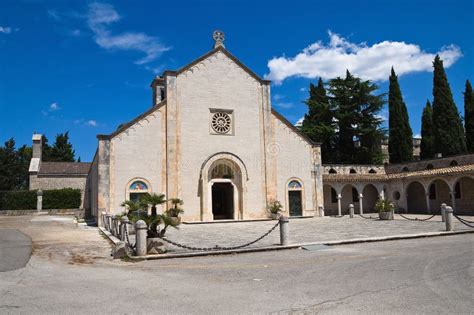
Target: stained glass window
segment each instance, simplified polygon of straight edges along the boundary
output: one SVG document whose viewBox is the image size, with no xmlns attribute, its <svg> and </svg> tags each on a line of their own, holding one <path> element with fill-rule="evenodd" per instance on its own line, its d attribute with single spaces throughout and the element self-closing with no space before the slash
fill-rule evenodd
<svg viewBox="0 0 474 315">
<path fill-rule="evenodd" d="M 135 191 L 147 191 L 148 189 L 147 185 L 144 182 L 140 181 L 134 181 L 130 186 L 130 190 Z"/>
<path fill-rule="evenodd" d="M 288 184 L 288 188 L 291 189 L 301 189 L 301 185 L 298 181 L 294 180 L 292 181 Z"/>
</svg>

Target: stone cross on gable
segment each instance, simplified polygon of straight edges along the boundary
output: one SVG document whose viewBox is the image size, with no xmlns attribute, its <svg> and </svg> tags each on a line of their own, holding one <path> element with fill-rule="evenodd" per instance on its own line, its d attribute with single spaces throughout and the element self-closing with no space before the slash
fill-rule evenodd
<svg viewBox="0 0 474 315">
<path fill-rule="evenodd" d="M 220 46 L 224 47 L 223 41 L 225 40 L 225 36 L 223 31 L 217 30 L 216 29 L 213 33 L 213 38 L 215 41 L 214 48 L 216 48 Z"/>
</svg>

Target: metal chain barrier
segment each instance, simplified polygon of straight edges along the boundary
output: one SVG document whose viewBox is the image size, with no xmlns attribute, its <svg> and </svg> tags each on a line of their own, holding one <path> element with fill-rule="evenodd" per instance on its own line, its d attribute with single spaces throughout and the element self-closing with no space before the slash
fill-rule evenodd
<svg viewBox="0 0 474 315">
<path fill-rule="evenodd" d="M 132 225 L 134 223 L 130 222 L 127 222 L 124 227 L 124 229 L 126 240 L 129 246 L 133 249 L 137 248 L 136 247 L 136 241 L 134 245 L 132 245 L 129 239 L 128 226 L 127 226 L 128 224 Z"/>
<path fill-rule="evenodd" d="M 433 215 L 427 218 L 422 219 L 416 218 L 411 218 L 407 217 L 400 213 L 395 213 L 401 216 L 403 218 L 407 220 L 414 221 L 427 221 L 431 219 L 437 215 Z"/>
<path fill-rule="evenodd" d="M 371 220 L 369 219 L 376 220 L 379 218 L 370 216 L 369 217 L 365 216 L 362 214 L 358 214 L 359 216 L 365 219 L 368 219 Z"/>
<path fill-rule="evenodd" d="M 224 250 L 232 250 L 244 248 L 256 243 L 264 238 L 274 231 L 276 228 L 280 223 L 278 221 L 271 229 L 264 234 L 258 238 L 252 241 L 242 245 L 229 247 L 224 247 L 216 245 L 215 247 L 194 247 L 181 244 L 178 243 L 170 240 L 165 237 L 158 237 L 161 239 L 166 242 L 178 247 L 185 249 L 196 251 L 203 251 Z"/>
<path fill-rule="evenodd" d="M 466 220 L 453 213 L 453 216 L 459 221 L 465 225 L 469 227 L 474 228 L 473 222 Z"/>
</svg>

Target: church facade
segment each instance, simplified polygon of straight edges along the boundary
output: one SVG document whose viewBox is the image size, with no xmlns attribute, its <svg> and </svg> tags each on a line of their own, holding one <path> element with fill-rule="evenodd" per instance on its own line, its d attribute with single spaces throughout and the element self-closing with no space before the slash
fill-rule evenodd
<svg viewBox="0 0 474 315">
<path fill-rule="evenodd" d="M 270 82 L 259 77 L 223 47 L 223 33 L 214 32 L 215 45 L 212 50 L 177 71 L 166 71 L 151 82 L 153 103 L 151 108 L 110 134 L 97 136 L 98 146 L 92 163 L 42 162 L 42 135 L 33 134 L 33 155 L 30 165 L 30 189 L 79 188 L 83 194 L 82 206 L 87 215 L 100 220 L 102 212 L 119 215 L 127 210 L 120 205 L 127 200 L 139 200 L 141 195 L 148 193 L 164 194 L 166 198 L 179 198 L 184 200 L 182 221 L 248 220 L 268 218 L 268 205 L 277 200 L 283 205 L 283 215 L 294 217 L 312 217 L 347 214 L 350 203 L 354 205 L 357 213 L 373 212 L 376 201 L 380 198 L 390 199 L 400 211 L 412 213 L 439 213 L 442 202 L 452 206 L 457 213 L 474 215 L 474 154 L 470 154 L 397 164 L 371 165 L 321 165 L 320 145 L 311 141 L 271 106 Z M 166 210 L 166 203 L 159 211 Z"/>
<path fill-rule="evenodd" d="M 274 199 L 281 202 L 287 215 L 298 216 L 317 216 L 318 206 L 323 206 L 322 174 L 316 166 L 321 166 L 320 146 L 310 140 L 272 108 L 270 98 L 270 82 L 260 78 L 225 49 L 220 39 L 216 39 L 214 49 L 177 71 L 167 71 L 152 81 L 153 105 L 149 110 L 111 134 L 98 136 L 98 147 L 87 182 L 86 201 L 95 217 L 103 210 L 114 215 L 125 211 L 121 204 L 124 200 L 137 199 L 141 193 L 164 193 L 167 198 L 181 198 L 184 202 L 183 220 L 194 221 L 257 219 L 268 217 L 267 207 Z"/>
</svg>

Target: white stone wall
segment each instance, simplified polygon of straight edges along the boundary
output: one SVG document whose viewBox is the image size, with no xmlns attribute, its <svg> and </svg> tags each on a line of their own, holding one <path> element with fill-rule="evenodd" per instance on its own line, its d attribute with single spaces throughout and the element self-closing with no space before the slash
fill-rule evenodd
<svg viewBox="0 0 474 315">
<path fill-rule="evenodd" d="M 110 142 L 110 193 L 109 208 L 112 213 L 122 213 L 125 209 L 119 205 L 127 198 L 126 193 L 127 187 L 134 178 L 144 178 L 150 185 L 151 191 L 157 193 L 163 193 L 162 176 L 162 128 L 161 117 L 164 106 L 141 120 L 123 132 L 113 138 Z"/>
<path fill-rule="evenodd" d="M 179 181 L 178 194 L 184 200 L 185 220 L 200 220 L 201 207 L 207 207 L 201 204 L 201 198 L 199 188 L 200 171 L 202 164 L 212 155 L 219 152 L 229 152 L 239 157 L 245 165 L 248 171 L 249 177 L 248 181 L 244 179 L 244 187 L 242 205 L 244 218 L 252 218 L 265 216 L 265 205 L 263 160 L 262 147 L 263 140 L 262 127 L 262 85 L 220 51 L 178 76 L 176 82 L 178 115 L 179 159 L 178 174 Z M 234 126 L 234 135 L 213 135 L 210 131 L 210 108 L 233 110 Z M 201 209 L 205 212 L 209 209 Z"/>
<path fill-rule="evenodd" d="M 276 172 L 277 184 L 277 199 L 284 205 L 285 215 L 288 215 L 289 208 L 288 201 L 288 194 L 287 185 L 291 179 L 298 179 L 303 185 L 303 215 L 315 215 L 316 205 L 313 201 L 315 197 L 315 181 L 312 175 L 313 166 L 312 159 L 312 146 L 300 136 L 283 123 L 275 116 L 273 123 L 275 130 L 274 144 L 270 143 L 270 150 L 267 150 L 268 158 L 270 159 L 275 158 L 277 162 Z"/>
</svg>

